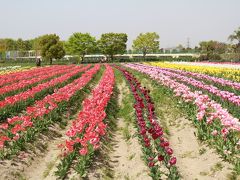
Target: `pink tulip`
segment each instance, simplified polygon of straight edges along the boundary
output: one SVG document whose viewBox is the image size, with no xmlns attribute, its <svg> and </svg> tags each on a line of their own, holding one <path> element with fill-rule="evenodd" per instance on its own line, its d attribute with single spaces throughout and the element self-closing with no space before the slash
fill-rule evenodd
<svg viewBox="0 0 240 180">
<path fill-rule="evenodd" d="M 79 154 L 83 156 L 85 156 L 88 152 L 87 148 L 81 148 L 83 149 L 79 150 Z"/>
<path fill-rule="evenodd" d="M 151 160 L 148 164 L 148 166 L 151 167 L 149 168 L 154 167 L 155 163 L 152 161 Z"/>
<path fill-rule="evenodd" d="M 168 155 L 172 155 L 173 154 L 173 150 L 170 148 L 168 147 L 164 150 L 166 151 Z"/>
<path fill-rule="evenodd" d="M 171 166 L 176 164 L 177 160 L 176 157 L 172 157 L 169 161 L 169 162 Z"/>
<path fill-rule="evenodd" d="M 213 136 L 217 136 L 218 135 L 218 131 L 217 130 L 213 130 L 215 131 L 211 131 L 213 132 L 211 133 Z"/>
</svg>

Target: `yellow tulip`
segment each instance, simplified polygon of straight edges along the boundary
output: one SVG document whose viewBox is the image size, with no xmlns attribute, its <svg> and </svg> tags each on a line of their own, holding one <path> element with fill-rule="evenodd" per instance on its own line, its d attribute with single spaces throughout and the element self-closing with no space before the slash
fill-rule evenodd
<svg viewBox="0 0 240 180">
<path fill-rule="evenodd" d="M 185 64 L 178 64 L 162 62 L 152 62 L 150 63 L 146 63 L 154 66 L 158 66 L 164 68 L 178 69 L 181 70 L 193 72 L 207 74 L 224 78 L 233 80 L 234 81 L 240 82 L 240 69 L 226 68 L 219 67 L 203 66 L 191 65 L 190 63 L 189 65 Z"/>
</svg>

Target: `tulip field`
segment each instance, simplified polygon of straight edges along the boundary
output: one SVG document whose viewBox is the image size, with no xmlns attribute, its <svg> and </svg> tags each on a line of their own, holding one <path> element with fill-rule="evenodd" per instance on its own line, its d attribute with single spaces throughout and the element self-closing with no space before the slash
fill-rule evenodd
<svg viewBox="0 0 240 180">
<path fill-rule="evenodd" d="M 231 64 L 159 62 L 142 63 L 100 64 L 72 65 L 57 65 L 34 68 L 17 66 L 0 68 L 0 179 L 44 179 L 48 180 L 57 179 L 122 179 L 153 180 L 166 179 L 174 180 L 183 179 L 191 180 L 196 179 L 201 180 L 210 179 L 228 180 L 240 179 L 240 71 L 239 64 Z"/>
</svg>

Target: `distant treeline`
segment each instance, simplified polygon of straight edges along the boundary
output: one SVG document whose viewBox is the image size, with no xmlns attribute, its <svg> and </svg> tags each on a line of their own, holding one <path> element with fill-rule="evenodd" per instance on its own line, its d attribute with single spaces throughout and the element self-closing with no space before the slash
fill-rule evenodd
<svg viewBox="0 0 240 180">
<path fill-rule="evenodd" d="M 66 55 L 70 55 L 74 56 L 73 61 L 75 63 L 97 61 L 106 62 L 106 61 L 110 62 L 117 61 L 115 62 L 136 61 L 158 61 L 162 60 L 169 61 L 207 61 L 205 60 L 214 61 L 226 60 L 228 61 L 240 61 L 240 27 L 228 37 L 231 43 L 229 44 L 212 40 L 208 41 L 203 41 L 199 43 L 199 46 L 192 48 L 179 45 L 171 49 L 166 49 L 160 48 L 160 36 L 155 32 L 140 33 L 133 42 L 132 49 L 127 50 L 128 35 L 125 33 L 106 33 L 101 35 L 100 39 L 97 39 L 88 33 L 83 33 L 77 32 L 72 34 L 67 41 L 62 41 L 58 35 L 54 34 L 49 34 L 28 40 L 18 39 L 16 40 L 7 38 L 5 39 L 0 39 L 0 58 L 3 62 L 6 58 L 6 52 L 11 51 L 26 52 L 24 51 L 34 50 L 40 53 L 41 60 L 49 61 L 51 65 L 54 60 L 62 59 Z M 149 56 L 146 55 L 152 53 L 198 53 L 202 55 L 198 58 L 190 57 L 189 56 L 176 58 L 165 56 L 161 57 Z M 126 57 L 117 57 L 114 55 L 124 54 L 126 53 L 141 53 L 142 56 L 132 58 Z M 85 55 L 100 54 L 104 55 L 104 58 L 86 58 Z M 29 60 L 21 60 L 23 62 Z"/>
</svg>

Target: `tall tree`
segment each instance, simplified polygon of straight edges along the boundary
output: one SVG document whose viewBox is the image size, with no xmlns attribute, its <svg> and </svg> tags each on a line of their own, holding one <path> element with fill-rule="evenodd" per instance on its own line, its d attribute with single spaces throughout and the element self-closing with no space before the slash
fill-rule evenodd
<svg viewBox="0 0 240 180">
<path fill-rule="evenodd" d="M 235 41 L 238 42 L 234 45 L 234 49 L 236 53 L 240 53 L 240 26 L 238 29 L 233 32 L 233 34 L 231 34 L 228 38 L 229 40 L 233 42 Z"/>
<path fill-rule="evenodd" d="M 41 56 L 46 59 L 49 60 L 50 64 L 52 64 L 52 60 L 55 59 L 60 59 L 65 56 L 65 52 L 62 41 L 61 43 L 60 41 L 60 37 L 55 34 L 46 34 L 48 35 L 41 36 L 39 39 L 39 45 L 41 52 Z"/>
<path fill-rule="evenodd" d="M 17 50 L 17 44 L 15 40 L 8 38 L 4 39 L 1 39 L 0 45 L 2 50 L 5 51 L 10 51 Z"/>
<path fill-rule="evenodd" d="M 144 60 L 147 53 L 150 53 L 155 52 L 159 50 L 159 35 L 155 32 L 149 32 L 145 33 L 140 33 L 138 37 L 133 41 L 133 49 L 137 51 L 141 51 L 143 54 Z"/>
<path fill-rule="evenodd" d="M 32 49 L 32 48 L 31 44 L 29 40 L 22 40 L 20 37 L 16 42 L 18 52 L 19 51 L 27 51 Z"/>
<path fill-rule="evenodd" d="M 19 54 L 18 55 L 23 57 L 28 56 L 28 52 L 26 52 L 32 49 L 32 45 L 30 40 L 23 40 L 20 38 L 16 41 L 17 51 L 19 51 Z"/>
<path fill-rule="evenodd" d="M 126 52 L 126 50 L 127 46 L 126 43 L 128 39 L 127 34 L 123 33 L 104 33 L 106 34 L 102 34 L 100 39 L 98 42 L 98 46 L 101 53 L 102 53 L 112 60 L 113 60 L 114 55 L 118 54 L 122 54 Z"/>
<path fill-rule="evenodd" d="M 14 50 L 21 51 L 27 51 L 32 49 L 32 45 L 31 40 L 23 40 L 20 38 L 17 40 L 15 40 L 8 38 L 4 39 L 1 39 L 0 42 L 1 50 L 8 51 L 16 51 Z"/>
<path fill-rule="evenodd" d="M 88 33 L 74 33 L 69 39 L 66 43 L 65 45 L 67 52 L 71 53 L 70 54 L 78 55 L 82 58 L 80 59 L 83 60 L 85 55 L 90 54 L 94 52 L 95 52 L 97 45 L 95 37 L 93 37 Z"/>
</svg>

